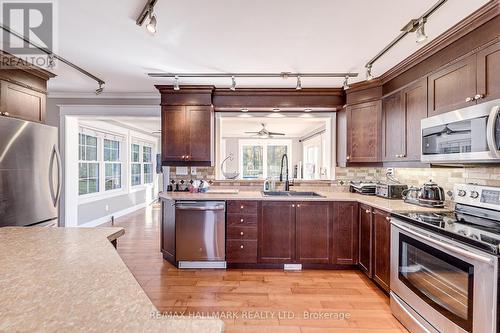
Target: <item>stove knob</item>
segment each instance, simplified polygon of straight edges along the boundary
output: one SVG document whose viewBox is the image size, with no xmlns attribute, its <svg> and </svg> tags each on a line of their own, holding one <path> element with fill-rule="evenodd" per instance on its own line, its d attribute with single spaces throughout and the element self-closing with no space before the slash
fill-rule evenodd
<svg viewBox="0 0 500 333">
<path fill-rule="evenodd" d="M 472 191 L 470 195 L 471 198 L 476 199 L 479 197 L 479 193 L 476 191 Z"/>
<path fill-rule="evenodd" d="M 466 195 L 466 191 L 462 190 L 459 190 L 458 192 L 458 196 L 461 197 L 467 196 Z"/>
</svg>

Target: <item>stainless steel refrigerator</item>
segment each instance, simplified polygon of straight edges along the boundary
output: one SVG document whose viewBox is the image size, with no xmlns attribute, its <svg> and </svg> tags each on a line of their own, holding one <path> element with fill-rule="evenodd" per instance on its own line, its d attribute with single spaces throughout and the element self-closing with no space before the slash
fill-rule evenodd
<svg viewBox="0 0 500 333">
<path fill-rule="evenodd" d="M 44 225 L 57 223 L 58 213 L 58 204 L 61 192 L 62 168 L 58 145 L 58 128 L 7 117 L 0 117 L 0 227 L 11 226 L 19 226 Z"/>
</svg>

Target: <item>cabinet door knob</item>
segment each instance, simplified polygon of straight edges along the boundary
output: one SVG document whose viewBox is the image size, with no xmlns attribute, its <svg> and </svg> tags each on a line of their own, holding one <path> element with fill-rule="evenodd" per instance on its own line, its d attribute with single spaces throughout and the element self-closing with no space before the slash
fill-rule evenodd
<svg viewBox="0 0 500 333">
<path fill-rule="evenodd" d="M 244 206 L 242 205 L 241 204 L 240 209 L 244 209 Z"/>
<path fill-rule="evenodd" d="M 368 208 L 366 211 L 365 209 L 365 213 L 369 214 L 371 212 Z"/>
<path fill-rule="evenodd" d="M 6 116 L 10 116 L 10 113 L 8 112 L 4 112 L 3 115 Z"/>
<path fill-rule="evenodd" d="M 389 221 L 392 219 L 390 217 L 386 217 L 386 220 Z"/>
<path fill-rule="evenodd" d="M 185 159 L 185 155 L 182 155 L 182 159 Z"/>
<path fill-rule="evenodd" d="M 293 209 L 295 206 L 295 204 L 290 205 L 292 206 Z"/>
<path fill-rule="evenodd" d="M 300 208 L 300 204 L 297 204 L 297 207 Z"/>
<path fill-rule="evenodd" d="M 485 96 L 482 94 L 476 94 L 474 97 L 475 101 L 476 100 L 483 98 Z"/>
<path fill-rule="evenodd" d="M 244 234 L 244 232 L 240 232 L 240 235 L 243 236 Z"/>
<path fill-rule="evenodd" d="M 243 217 L 241 220 L 240 218 L 240 222 L 243 223 L 244 221 Z"/>
<path fill-rule="evenodd" d="M 188 155 L 187 154 L 186 159 L 189 159 L 190 156 Z"/>
<path fill-rule="evenodd" d="M 470 102 L 474 100 L 474 97 L 467 97 L 465 101 L 468 102 Z"/>
<path fill-rule="evenodd" d="M 346 160 L 350 160 L 350 155 L 347 155 L 346 158 Z"/>
<path fill-rule="evenodd" d="M 244 245 L 240 245 L 240 248 L 243 249 L 244 249 Z"/>
</svg>

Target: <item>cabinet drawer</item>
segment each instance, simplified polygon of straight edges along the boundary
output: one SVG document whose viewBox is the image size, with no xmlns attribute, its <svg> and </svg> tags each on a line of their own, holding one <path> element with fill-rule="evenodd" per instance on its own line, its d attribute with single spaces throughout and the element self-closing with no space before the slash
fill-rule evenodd
<svg viewBox="0 0 500 333">
<path fill-rule="evenodd" d="M 251 214 L 255 214 L 256 216 L 257 212 L 258 202 L 256 201 L 227 201 L 227 212 L 230 213 Z"/>
<path fill-rule="evenodd" d="M 226 261 L 230 263 L 257 263 L 257 241 L 247 240 L 228 240 L 226 244 Z"/>
<path fill-rule="evenodd" d="M 236 214 L 227 214 L 227 225 L 230 226 L 242 226 L 249 225 L 253 226 L 257 224 L 257 217 L 256 215 Z"/>
<path fill-rule="evenodd" d="M 227 228 L 227 239 L 234 240 L 257 240 L 257 229 L 258 228 L 254 227 L 231 226 Z"/>
</svg>

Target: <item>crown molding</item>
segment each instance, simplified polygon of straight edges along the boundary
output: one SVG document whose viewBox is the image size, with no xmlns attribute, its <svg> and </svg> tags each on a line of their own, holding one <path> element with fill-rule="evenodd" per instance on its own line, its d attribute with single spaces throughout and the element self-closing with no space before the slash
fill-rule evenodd
<svg viewBox="0 0 500 333">
<path fill-rule="evenodd" d="M 49 92 L 47 96 L 48 98 L 57 99 L 55 98 L 68 99 L 151 99 L 160 100 L 160 95 L 157 93 L 150 93 L 134 92 L 130 93 L 114 92 L 104 92 L 98 95 L 93 92 Z"/>
</svg>

